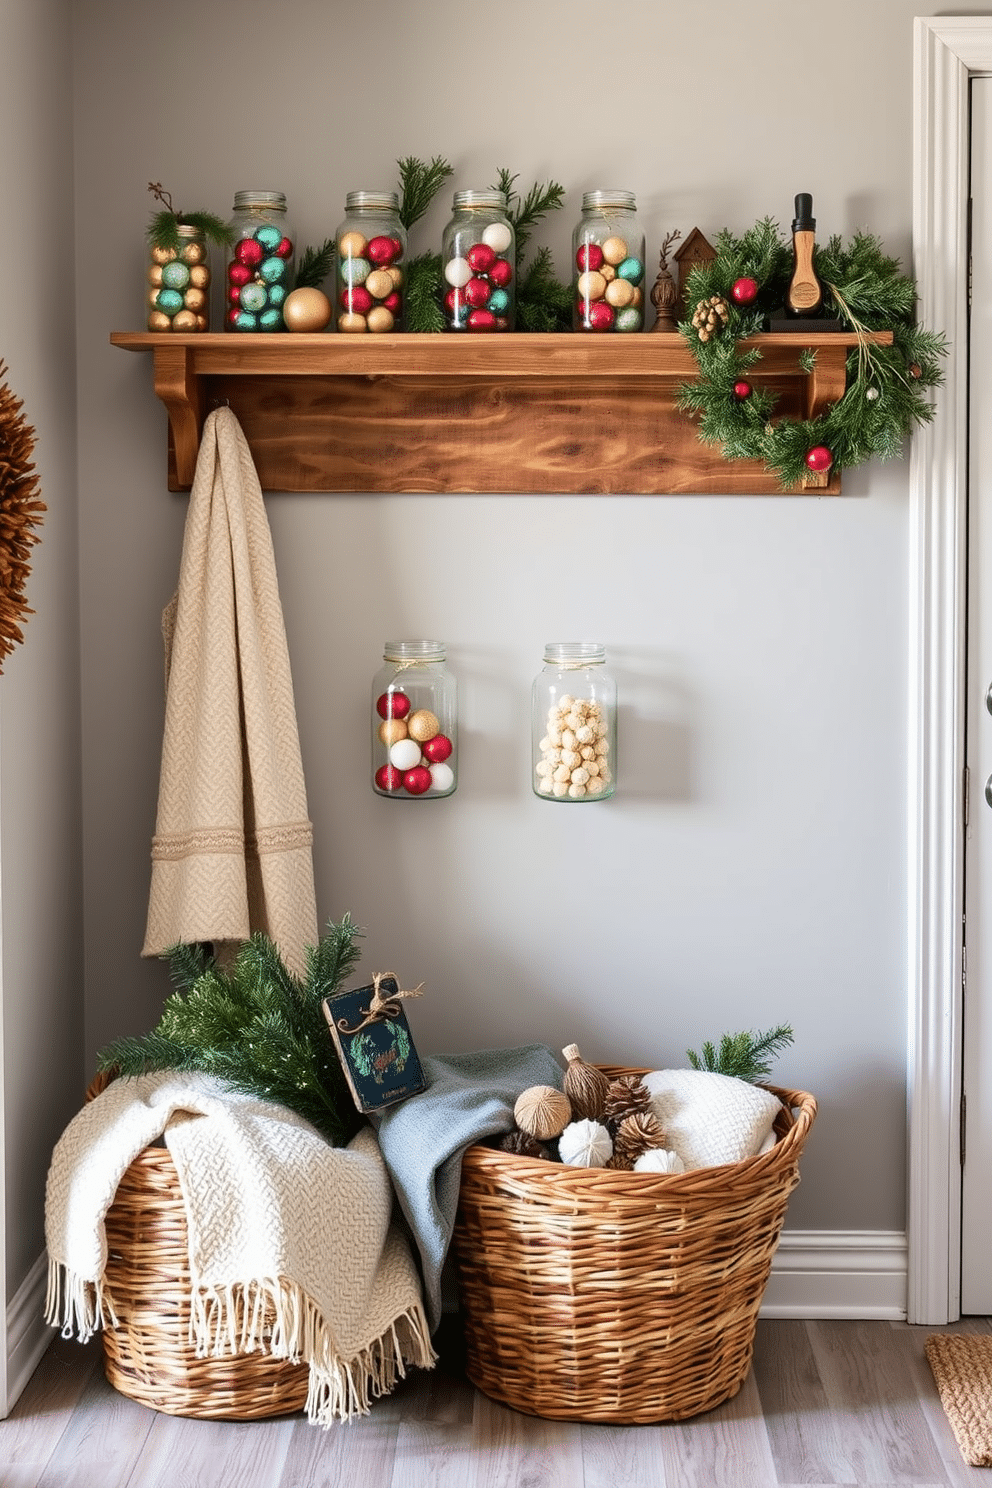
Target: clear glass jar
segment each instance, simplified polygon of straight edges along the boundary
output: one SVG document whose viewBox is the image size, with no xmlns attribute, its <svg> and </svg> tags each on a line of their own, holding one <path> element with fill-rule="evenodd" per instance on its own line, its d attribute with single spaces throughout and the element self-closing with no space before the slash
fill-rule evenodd
<svg viewBox="0 0 992 1488">
<path fill-rule="evenodd" d="M 605 647 L 597 642 L 568 641 L 546 643 L 543 669 L 533 682 L 532 697 L 533 790 L 543 799 L 573 803 L 605 800 L 615 793 L 616 777 L 617 695 L 615 681 L 605 668 Z"/>
<path fill-rule="evenodd" d="M 240 332 L 280 332 L 285 330 L 282 306 L 295 283 L 295 234 L 286 217 L 286 196 L 278 191 L 242 190 L 235 193 L 233 214 L 230 225 L 234 240 L 227 253 L 225 285 L 225 329 Z"/>
<path fill-rule="evenodd" d="M 442 268 L 444 280 L 444 315 L 446 330 L 488 333 L 513 330 L 515 321 L 515 280 L 516 268 L 515 233 L 508 215 L 507 199 L 503 191 L 456 191 L 453 200 L 453 216 L 445 228 L 442 241 Z"/>
<path fill-rule="evenodd" d="M 204 233 L 196 227 L 178 224 L 179 248 L 151 246 L 146 274 L 147 314 L 147 329 L 152 332 L 196 333 L 209 331 L 211 277 L 208 247 Z"/>
<path fill-rule="evenodd" d="M 453 794 L 457 783 L 457 741 L 456 680 L 446 667 L 446 647 L 443 642 L 427 640 L 386 641 L 383 654 L 384 664 L 375 676 L 372 687 L 372 785 L 377 794 L 399 798 L 434 798 Z"/>
<path fill-rule="evenodd" d="M 635 194 L 621 189 L 583 192 L 581 217 L 573 233 L 573 328 L 577 331 L 614 332 L 624 333 L 641 331 L 644 325 L 645 238 L 638 221 Z"/>
<path fill-rule="evenodd" d="M 336 232 L 336 329 L 346 333 L 385 333 L 403 330 L 405 263 L 407 236 L 399 216 L 399 198 L 396 192 L 352 191 L 346 197 L 346 217 Z"/>
</svg>

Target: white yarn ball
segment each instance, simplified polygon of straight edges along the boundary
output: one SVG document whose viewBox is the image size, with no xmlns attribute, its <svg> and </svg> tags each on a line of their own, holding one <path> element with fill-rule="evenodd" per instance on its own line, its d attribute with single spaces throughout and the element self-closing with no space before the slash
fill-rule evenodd
<svg viewBox="0 0 992 1488">
<path fill-rule="evenodd" d="M 660 1148 L 647 1150 L 638 1157 L 634 1164 L 634 1171 L 675 1174 L 684 1173 L 685 1167 L 683 1160 L 676 1152 Z"/>
<path fill-rule="evenodd" d="M 602 1124 L 591 1119 L 583 1119 L 566 1125 L 559 1139 L 559 1156 L 562 1164 L 583 1167 L 605 1167 L 613 1154 L 613 1143 L 608 1129 Z"/>
</svg>

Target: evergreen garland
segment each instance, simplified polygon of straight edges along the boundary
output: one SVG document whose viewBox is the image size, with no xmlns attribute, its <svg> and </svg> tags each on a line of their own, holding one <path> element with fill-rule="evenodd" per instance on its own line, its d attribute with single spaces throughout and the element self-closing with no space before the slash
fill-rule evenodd
<svg viewBox="0 0 992 1488">
<path fill-rule="evenodd" d="M 442 310 L 443 285 L 441 253 L 428 251 L 408 259 L 406 266 L 405 311 L 407 332 L 440 333 L 445 328 Z M 425 214 L 444 183 L 453 173 L 451 165 L 438 155 L 428 162 L 409 156 L 397 161 L 400 174 L 400 219 L 408 232 Z"/>
<path fill-rule="evenodd" d="M 703 1043 L 701 1056 L 691 1049 L 686 1052 L 693 1069 L 723 1074 L 754 1083 L 764 1081 L 771 1072 L 772 1057 L 784 1047 L 794 1042 L 792 1026 L 784 1024 L 760 1034 L 748 1031 L 722 1035 L 718 1050 L 710 1040 Z"/>
<path fill-rule="evenodd" d="M 179 253 L 181 245 L 178 226 L 194 227 L 203 234 L 206 240 L 219 246 L 226 246 L 232 242 L 232 233 L 227 223 L 216 215 L 205 211 L 179 212 L 174 210 L 171 195 L 164 190 L 160 182 L 148 182 L 148 189 L 158 201 L 163 203 L 162 208 L 152 215 L 147 231 L 147 238 L 152 247 Z"/>
<path fill-rule="evenodd" d="M 747 397 L 735 394 L 735 384 L 746 383 L 763 358 L 760 347 L 742 348 L 738 343 L 765 330 L 767 314 L 783 306 L 793 257 L 776 224 L 766 217 L 738 238 L 726 229 L 717 236 L 715 260 L 690 271 L 686 296 L 687 314 L 702 300 L 718 299 L 725 310 L 725 324 L 703 341 L 689 318 L 678 326 L 698 365 L 699 379 L 680 388 L 677 407 L 697 418 L 700 441 L 722 445 L 726 459 L 761 459 L 785 489 L 796 486 L 807 472 L 806 456 L 817 445 L 830 450 L 833 470 L 858 465 L 874 456 L 884 459 L 897 457 L 914 426 L 931 422 L 935 410 L 925 394 L 944 381 L 939 359 L 946 353 L 945 339 L 916 325 L 916 287 L 900 270 L 899 261 L 885 254 L 875 236 L 859 231 L 846 246 L 837 235 L 816 250 L 815 267 L 824 287 L 824 316 L 839 321 L 859 338 L 848 357 L 846 394 L 816 419 L 774 419 L 775 393 L 754 387 Z M 756 301 L 744 307 L 733 303 L 732 286 L 741 278 L 753 278 L 759 287 Z M 868 333 L 888 330 L 893 332 L 892 346 L 871 344 Z M 815 365 L 815 349 L 800 357 L 806 371 Z"/>
<path fill-rule="evenodd" d="M 242 945 L 233 963 L 223 970 L 200 946 L 178 945 L 166 953 L 175 992 L 166 1000 L 161 1021 L 150 1034 L 113 1041 L 99 1054 L 99 1067 L 128 1077 L 162 1070 L 199 1071 L 217 1076 L 233 1088 L 285 1106 L 311 1122 L 334 1145 L 346 1145 L 361 1124 L 324 1017 L 322 1001 L 337 990 L 359 960 L 358 931 L 347 914 L 338 924 L 330 923 L 315 947 L 307 947 L 305 976 L 301 981 L 289 973 L 269 936 L 258 932 Z"/>
<path fill-rule="evenodd" d="M 516 302 L 516 325 L 518 330 L 549 332 L 571 330 L 572 298 L 571 287 L 560 282 L 555 273 L 550 249 L 544 248 L 539 250 L 529 268 L 523 269 L 525 250 L 534 228 L 550 211 L 560 209 L 564 202 L 565 190 L 558 182 L 535 183 L 522 200 L 514 187 L 518 176 L 500 167 L 495 188 L 506 195 L 509 216 L 515 235 Z"/>
</svg>

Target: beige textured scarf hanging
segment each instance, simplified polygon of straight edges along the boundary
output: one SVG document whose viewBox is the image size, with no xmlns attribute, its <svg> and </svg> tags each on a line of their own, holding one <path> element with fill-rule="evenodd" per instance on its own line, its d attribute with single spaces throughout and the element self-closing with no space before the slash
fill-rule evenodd
<svg viewBox="0 0 992 1488">
<path fill-rule="evenodd" d="M 307 947 L 318 943 L 312 848 L 291 674 L 271 538 L 259 482 L 244 434 L 230 408 L 219 408 L 205 420 L 187 518 L 177 593 L 163 618 L 167 673 L 166 713 L 147 928 L 142 954 L 157 957 L 177 943 L 242 941 L 258 930 L 270 934 L 290 972 L 301 973 Z"/>
</svg>

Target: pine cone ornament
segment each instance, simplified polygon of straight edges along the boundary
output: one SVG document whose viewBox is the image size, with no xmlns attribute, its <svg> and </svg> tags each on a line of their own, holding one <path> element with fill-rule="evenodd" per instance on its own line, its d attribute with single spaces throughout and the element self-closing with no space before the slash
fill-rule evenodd
<svg viewBox="0 0 992 1488">
<path fill-rule="evenodd" d="M 626 1116 L 620 1123 L 614 1136 L 613 1166 L 627 1170 L 632 1170 L 637 1159 L 648 1149 L 664 1147 L 665 1135 L 654 1114 L 649 1111 Z"/>
<path fill-rule="evenodd" d="M 725 326 L 728 320 L 730 308 L 729 302 L 721 296 L 715 294 L 706 299 L 699 301 L 692 318 L 692 325 L 697 331 L 699 339 L 704 343 Z"/>
<path fill-rule="evenodd" d="M 609 1082 L 606 1094 L 604 1108 L 604 1120 L 613 1135 L 625 1117 L 647 1111 L 650 1105 L 650 1093 L 639 1077 L 635 1075 L 619 1076 Z"/>
<path fill-rule="evenodd" d="M 577 1044 L 570 1044 L 561 1051 L 568 1062 L 563 1079 L 563 1090 L 570 1101 L 574 1120 L 586 1119 L 601 1122 L 604 1116 L 606 1093 L 610 1082 L 603 1071 L 583 1060 Z"/>
</svg>

